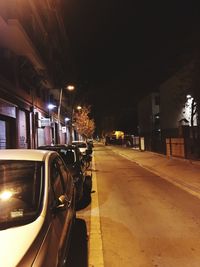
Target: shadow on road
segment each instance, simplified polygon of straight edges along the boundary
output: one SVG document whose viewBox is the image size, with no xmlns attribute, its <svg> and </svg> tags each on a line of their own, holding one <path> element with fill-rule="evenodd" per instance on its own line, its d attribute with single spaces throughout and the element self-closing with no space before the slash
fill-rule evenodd
<svg viewBox="0 0 200 267">
<path fill-rule="evenodd" d="M 68 266 L 71 267 L 88 267 L 88 255 L 87 236 L 87 229 L 86 222 L 82 219 L 76 219 L 73 229 L 72 236 L 71 244 L 69 252 L 69 262 Z"/>
</svg>

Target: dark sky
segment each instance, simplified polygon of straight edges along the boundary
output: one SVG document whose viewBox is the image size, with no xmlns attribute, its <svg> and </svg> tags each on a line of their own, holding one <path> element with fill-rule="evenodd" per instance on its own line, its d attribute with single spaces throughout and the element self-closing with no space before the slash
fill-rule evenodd
<svg viewBox="0 0 200 267">
<path fill-rule="evenodd" d="M 170 0 L 166 1 L 102 0 L 68 0 L 65 7 L 66 13 L 66 27 L 72 51 L 72 56 L 75 67 L 76 78 L 86 99 L 92 104 L 95 117 L 99 118 L 108 114 L 113 113 L 116 117 L 123 113 L 127 115 L 127 111 L 131 110 L 133 117 L 129 116 L 130 121 L 127 121 L 127 128 L 131 128 L 130 124 L 134 124 L 133 120 L 136 120 L 136 109 L 138 100 L 148 92 L 155 90 L 161 82 L 171 74 L 181 63 L 182 55 L 186 54 L 190 51 L 199 28 L 199 8 L 191 1 L 184 1 Z"/>
</svg>

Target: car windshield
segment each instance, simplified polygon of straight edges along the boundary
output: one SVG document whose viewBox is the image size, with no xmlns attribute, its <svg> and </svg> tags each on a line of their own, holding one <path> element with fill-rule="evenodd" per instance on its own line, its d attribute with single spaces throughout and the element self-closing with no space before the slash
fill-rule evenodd
<svg viewBox="0 0 200 267">
<path fill-rule="evenodd" d="M 34 220 L 38 215 L 40 211 L 42 199 L 43 186 L 44 178 L 44 166 L 42 162 L 32 161 L 4 160 L 0 160 L 0 229 L 3 229 L 11 227 L 28 223 Z"/>
<path fill-rule="evenodd" d="M 60 149 L 59 153 L 63 159 L 66 164 L 71 164 L 75 163 L 76 160 L 75 155 L 75 154 L 72 150 L 68 149 Z"/>
</svg>

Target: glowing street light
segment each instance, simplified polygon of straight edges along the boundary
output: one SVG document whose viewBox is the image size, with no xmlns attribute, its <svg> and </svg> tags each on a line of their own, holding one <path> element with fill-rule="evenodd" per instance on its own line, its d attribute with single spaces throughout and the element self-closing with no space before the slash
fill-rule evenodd
<svg viewBox="0 0 200 267">
<path fill-rule="evenodd" d="M 48 109 L 51 110 L 56 107 L 56 105 L 50 104 L 48 104 Z"/>
<path fill-rule="evenodd" d="M 79 104 L 76 109 L 79 110 L 83 109 L 82 108 Z"/>
<path fill-rule="evenodd" d="M 60 119 L 61 107 L 62 103 L 63 89 L 67 89 L 70 93 L 71 92 L 75 90 L 75 86 L 73 85 L 69 85 L 65 86 L 66 87 L 60 89 L 59 98 L 58 113 L 57 115 L 58 119 L 58 127 L 59 131 L 58 138 L 58 143 L 60 143 L 60 129 L 61 131 L 60 123 Z M 73 104 L 69 104 L 72 106 L 73 106 Z M 72 98 L 71 96 L 70 99 Z"/>
<path fill-rule="evenodd" d="M 71 119 L 67 117 L 66 117 L 65 120 L 65 122 L 67 122 Z"/>
<path fill-rule="evenodd" d="M 69 85 L 66 87 L 68 91 L 72 91 L 75 90 L 75 86 L 73 85 Z"/>
</svg>

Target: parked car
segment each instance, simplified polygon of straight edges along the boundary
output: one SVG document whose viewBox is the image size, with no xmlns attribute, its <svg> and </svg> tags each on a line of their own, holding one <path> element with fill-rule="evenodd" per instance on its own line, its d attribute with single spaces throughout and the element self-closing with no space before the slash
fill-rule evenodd
<svg viewBox="0 0 200 267">
<path fill-rule="evenodd" d="M 76 141 L 72 141 L 72 145 L 74 145 L 78 147 L 80 149 L 81 153 L 86 154 L 86 151 L 88 148 L 87 142 L 83 141 L 74 140 Z"/>
<path fill-rule="evenodd" d="M 0 261 L 4 267 L 17 266 L 46 267 L 65 266 L 67 261 L 73 222 L 75 217 L 75 189 L 72 177 L 59 154 L 53 151 L 47 151 L 27 149 L 9 149 L 5 150 L 0 150 Z"/>
<path fill-rule="evenodd" d="M 92 152 L 89 148 L 84 155 L 83 153 L 83 160 L 85 168 L 85 170 L 88 170 L 91 164 L 92 160 Z"/>
<path fill-rule="evenodd" d="M 93 139 L 87 139 L 87 142 L 88 148 L 92 149 L 94 146 Z"/>
<path fill-rule="evenodd" d="M 86 169 L 88 169 L 92 160 L 92 145 L 87 143 L 88 142 L 82 141 L 73 141 L 72 144 L 73 145 L 77 146 L 80 150 L 83 155 L 83 160 L 85 164 Z"/>
<path fill-rule="evenodd" d="M 82 201 L 83 195 L 83 190 L 85 179 L 85 167 L 84 163 L 83 156 L 78 147 L 77 146 L 61 144 L 57 144 L 55 145 L 47 145 L 38 147 L 38 149 L 47 150 L 52 150 L 58 152 L 64 161 L 67 167 L 71 173 L 73 177 L 74 183 L 76 187 L 76 203 L 78 203 Z"/>
</svg>

